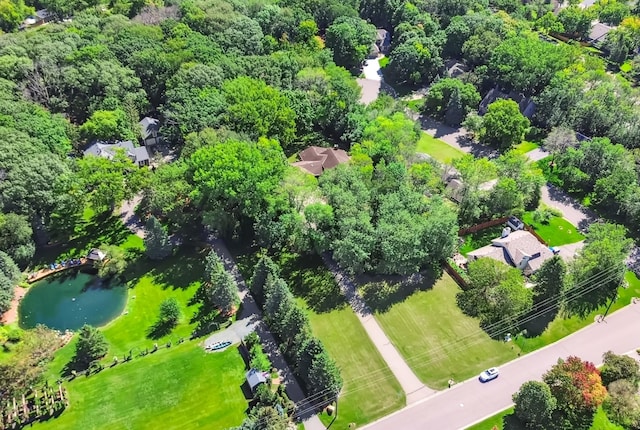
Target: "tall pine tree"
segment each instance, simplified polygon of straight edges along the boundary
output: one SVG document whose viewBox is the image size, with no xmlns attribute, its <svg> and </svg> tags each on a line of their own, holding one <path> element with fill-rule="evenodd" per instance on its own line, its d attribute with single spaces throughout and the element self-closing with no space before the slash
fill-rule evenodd
<svg viewBox="0 0 640 430">
<path fill-rule="evenodd" d="M 231 314 L 234 310 L 239 302 L 237 282 L 233 279 L 230 273 L 226 271 L 222 262 L 213 249 L 206 258 L 206 263 L 205 272 L 206 280 L 209 284 L 209 298 L 212 304 L 219 308 L 224 314 Z"/>
</svg>

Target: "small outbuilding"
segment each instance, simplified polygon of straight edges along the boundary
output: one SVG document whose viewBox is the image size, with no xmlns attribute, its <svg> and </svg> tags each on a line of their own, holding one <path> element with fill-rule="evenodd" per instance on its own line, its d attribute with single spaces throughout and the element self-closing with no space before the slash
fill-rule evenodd
<svg viewBox="0 0 640 430">
<path fill-rule="evenodd" d="M 90 251 L 90 252 L 87 257 L 88 260 L 97 261 L 102 261 L 106 257 L 106 253 L 96 248 L 95 248 Z"/>
<path fill-rule="evenodd" d="M 267 383 L 268 379 L 268 373 L 260 371 L 256 369 L 250 369 L 246 374 L 246 379 L 252 393 L 254 393 L 257 387 L 263 383 Z"/>
</svg>

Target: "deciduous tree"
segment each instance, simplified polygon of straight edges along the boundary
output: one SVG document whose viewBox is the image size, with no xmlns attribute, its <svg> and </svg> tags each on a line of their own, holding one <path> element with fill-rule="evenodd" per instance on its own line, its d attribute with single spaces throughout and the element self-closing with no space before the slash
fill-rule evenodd
<svg viewBox="0 0 640 430">
<path fill-rule="evenodd" d="M 640 384 L 640 367 L 635 359 L 626 355 L 616 355 L 611 350 L 603 354 L 603 365 L 600 371 L 603 384 L 608 387 L 612 382 L 624 379 L 637 389 Z"/>
<path fill-rule="evenodd" d="M 172 254 L 172 245 L 169 240 L 167 232 L 155 216 L 150 216 L 145 227 L 145 235 L 144 239 L 146 255 L 153 260 L 161 260 Z"/>
<path fill-rule="evenodd" d="M 344 16 L 336 19 L 332 25 L 327 29 L 326 36 L 327 47 L 331 48 L 333 52 L 333 57 L 336 64 L 344 67 L 350 69 L 358 67 L 368 54 L 375 39 L 375 27 L 360 18 Z"/>
<path fill-rule="evenodd" d="M 552 415 L 557 406 L 557 402 L 550 389 L 546 383 L 537 381 L 528 381 L 523 384 L 518 391 L 513 396 L 513 400 L 515 404 L 514 412 L 517 417 L 529 428 L 545 430 L 551 427 Z"/>
<path fill-rule="evenodd" d="M 530 124 L 528 119 L 521 114 L 517 103 L 512 100 L 499 100 L 490 104 L 487 112 L 483 118 L 483 131 L 480 138 L 481 142 L 497 146 L 500 150 L 505 150 L 521 142 Z"/>
</svg>

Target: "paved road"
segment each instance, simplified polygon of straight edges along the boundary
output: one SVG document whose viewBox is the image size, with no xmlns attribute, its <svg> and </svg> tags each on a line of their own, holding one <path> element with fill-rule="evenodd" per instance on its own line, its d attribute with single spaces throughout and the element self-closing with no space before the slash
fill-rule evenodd
<svg viewBox="0 0 640 430">
<path fill-rule="evenodd" d="M 558 358 L 565 358 L 572 354 L 600 365 L 603 353 L 609 350 L 622 354 L 640 347 L 640 302 L 624 308 L 608 316 L 603 323 L 595 323 L 580 331 L 552 345 L 506 364 L 500 368 L 501 373 L 499 378 L 483 385 L 475 377 L 395 413 L 365 427 L 371 430 L 404 429 L 437 429 L 442 430 L 463 428 L 505 409 L 512 404 L 511 395 L 517 391 L 521 384 L 529 380 L 540 379 L 543 373 L 556 363 Z"/>
<path fill-rule="evenodd" d="M 455 128 L 446 125 L 427 117 L 419 116 L 414 113 L 411 118 L 420 121 L 423 131 L 443 141 L 451 146 L 464 152 L 473 154 L 477 157 L 483 157 L 494 158 L 498 156 L 497 151 L 482 145 L 475 144 L 470 142 L 466 139 L 466 132 L 464 128 Z M 593 212 L 585 208 L 577 201 L 562 190 L 547 183 L 541 190 L 541 201 L 548 206 L 558 209 L 569 222 L 580 229 L 585 230 L 597 217 Z M 539 148 L 525 154 L 533 161 L 543 158 L 549 154 Z"/>
<path fill-rule="evenodd" d="M 541 199 L 546 205 L 559 210 L 563 213 L 564 218 L 568 220 L 573 225 L 584 231 L 592 223 L 597 219 L 597 215 L 588 209 L 584 207 L 577 201 L 573 197 L 569 196 L 566 192 L 550 184 L 546 184 L 541 191 Z"/>
<path fill-rule="evenodd" d="M 347 299 L 374 345 L 404 390 L 408 404 L 416 402 L 436 392 L 422 383 L 408 365 L 386 335 L 369 309 L 362 298 L 357 293 L 355 284 L 341 270 L 332 258 L 326 252 L 323 256 L 324 263 L 334 276 L 343 293 Z"/>
</svg>

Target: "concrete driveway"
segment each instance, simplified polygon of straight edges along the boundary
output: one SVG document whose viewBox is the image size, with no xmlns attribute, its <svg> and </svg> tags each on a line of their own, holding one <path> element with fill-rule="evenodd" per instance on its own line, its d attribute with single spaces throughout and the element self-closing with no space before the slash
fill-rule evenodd
<svg viewBox="0 0 640 430">
<path fill-rule="evenodd" d="M 621 355 L 640 347 L 640 302 L 628 306 L 610 315 L 601 323 L 596 323 L 547 347 L 506 364 L 500 367 L 500 375 L 496 380 L 483 384 L 475 377 L 454 386 L 369 425 L 364 427 L 373 430 L 402 429 L 431 429 L 450 430 L 464 428 L 495 414 L 512 405 L 512 396 L 524 382 L 531 380 L 540 380 L 542 375 L 559 359 L 574 355 L 599 365 L 602 361 L 602 354 L 609 350 Z"/>
<path fill-rule="evenodd" d="M 361 88 L 361 95 L 360 102 L 364 104 L 369 104 L 377 99 L 383 84 L 382 74 L 380 69 L 379 58 L 371 59 L 366 60 L 366 64 L 362 68 L 362 72 L 365 78 L 358 78 L 357 81 Z"/>
<path fill-rule="evenodd" d="M 576 243 L 565 245 L 555 247 L 560 250 L 558 255 L 566 262 L 568 262 L 574 258 L 576 254 L 584 245 L 584 240 Z"/>
<path fill-rule="evenodd" d="M 259 321 L 258 317 L 252 316 L 237 321 L 227 328 L 208 337 L 204 342 L 205 348 L 217 342 L 231 341 L 234 344 L 241 342 L 247 335 L 256 330 L 256 327 Z"/>
</svg>

